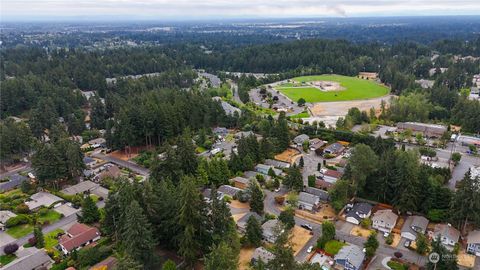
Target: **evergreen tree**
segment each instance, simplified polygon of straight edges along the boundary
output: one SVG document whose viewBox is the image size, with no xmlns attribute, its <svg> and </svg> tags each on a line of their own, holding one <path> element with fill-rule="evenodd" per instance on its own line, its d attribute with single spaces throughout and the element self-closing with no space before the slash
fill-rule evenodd
<svg viewBox="0 0 480 270">
<path fill-rule="evenodd" d="M 290 167 L 287 172 L 288 174 L 285 178 L 283 182 L 283 184 L 289 188 L 291 190 L 299 191 L 303 189 L 303 178 L 299 168 L 294 165 L 295 166 Z"/>
<path fill-rule="evenodd" d="M 480 185 L 480 177 L 472 178 L 470 172 L 468 172 L 460 183 L 460 184 L 455 194 L 452 202 L 451 211 L 451 218 L 458 226 L 463 232 L 470 221 L 477 225 L 480 225 L 480 189 L 478 188 Z"/>
<path fill-rule="evenodd" d="M 299 163 L 299 167 L 302 168 L 304 167 L 304 162 L 303 155 L 300 159 Z"/>
<path fill-rule="evenodd" d="M 379 243 L 377 239 L 377 235 L 376 232 L 372 232 L 374 233 L 371 233 L 364 244 L 364 246 L 366 250 L 366 256 L 369 257 L 373 257 L 379 245 Z"/>
<path fill-rule="evenodd" d="M 275 242 L 273 247 L 273 251 L 274 259 L 268 263 L 268 269 L 296 269 L 296 262 L 294 258 L 293 250 L 289 242 L 288 236 L 289 230 L 284 232 L 279 234 Z"/>
<path fill-rule="evenodd" d="M 436 253 L 439 255 L 439 259 L 438 263 L 434 264 L 429 259 L 426 265 L 427 270 L 457 270 L 459 269 L 457 263 L 457 256 L 453 253 L 449 251 L 444 247 L 439 238 L 438 239 L 434 239 L 431 243 L 432 251 L 432 253 Z"/>
<path fill-rule="evenodd" d="M 191 175 L 194 175 L 197 170 L 198 163 L 196 154 L 195 153 L 195 147 L 192 141 L 189 131 L 187 129 L 180 138 L 178 145 L 177 151 L 183 173 Z"/>
<path fill-rule="evenodd" d="M 221 269 L 230 270 L 234 270 L 238 269 L 238 257 L 239 253 L 232 250 L 230 246 L 224 242 L 222 242 L 218 245 L 214 246 L 212 251 L 207 257 L 205 261 L 205 270 L 212 270 Z"/>
<path fill-rule="evenodd" d="M 336 232 L 335 226 L 332 222 L 328 221 L 326 221 L 322 223 L 322 235 L 317 241 L 317 245 L 320 249 L 324 249 L 327 242 L 334 239 Z"/>
<path fill-rule="evenodd" d="M 227 244 L 228 244 L 232 251 L 237 252 L 239 251 L 239 243 L 235 223 L 231 215 L 230 210 L 225 201 L 218 199 L 218 194 L 215 188 L 213 188 L 211 194 L 210 212 L 209 216 L 212 227 L 212 236 L 214 244 L 218 244 L 222 241 Z"/>
<path fill-rule="evenodd" d="M 416 252 L 422 255 L 426 254 L 428 252 L 428 248 L 429 249 L 427 240 L 424 234 L 418 234 L 416 242 Z"/>
<path fill-rule="evenodd" d="M 187 265 L 192 266 L 205 247 L 209 247 L 211 235 L 206 231 L 210 228 L 206 228 L 207 221 L 206 218 L 207 217 L 205 203 L 201 194 L 195 185 L 195 179 L 186 176 L 182 178 L 180 185 L 180 204 L 179 223 L 183 228 L 183 232 L 180 237 L 180 247 L 179 251 L 186 261 Z"/>
<path fill-rule="evenodd" d="M 295 214 L 295 210 L 292 208 L 290 207 L 281 212 L 278 218 L 284 225 L 287 230 L 288 230 L 292 229 L 295 225 L 295 220 L 294 218 Z"/>
<path fill-rule="evenodd" d="M 169 259 L 162 265 L 162 270 L 177 270 L 177 268 L 175 262 Z"/>
<path fill-rule="evenodd" d="M 261 244 L 263 234 L 261 225 L 259 221 L 254 217 L 250 216 L 248 220 L 247 220 L 245 236 L 245 240 L 248 245 L 251 245 L 255 247 L 259 247 Z"/>
<path fill-rule="evenodd" d="M 34 236 L 36 241 L 36 245 L 35 246 L 40 249 L 45 247 L 45 243 L 44 236 L 42 230 L 40 226 L 35 226 L 34 231 Z"/>
<path fill-rule="evenodd" d="M 90 196 L 86 196 L 83 200 L 82 205 L 80 221 L 83 223 L 90 224 L 99 221 L 100 217 L 100 213 L 97 206 Z"/>
<path fill-rule="evenodd" d="M 133 200 L 125 211 L 126 221 L 121 234 L 122 238 L 120 243 L 125 247 L 125 252 L 131 256 L 135 260 L 144 264 L 145 268 L 151 266 L 154 262 L 153 250 L 155 246 L 155 240 L 151 229 L 151 225 L 144 214 L 143 210 L 135 199 Z"/>
<path fill-rule="evenodd" d="M 134 259 L 128 254 L 119 258 L 118 262 L 117 263 L 114 268 L 116 270 L 140 270 L 144 268 L 143 265 Z"/>
<path fill-rule="evenodd" d="M 348 164 L 351 174 L 352 181 L 358 192 L 362 193 L 366 182 L 366 178 L 376 170 L 378 165 L 378 158 L 373 150 L 368 146 L 364 144 L 358 144 L 354 148 Z"/>
<path fill-rule="evenodd" d="M 257 181 L 256 180 L 252 180 L 249 185 L 250 201 L 250 210 L 259 214 L 263 214 L 264 208 L 264 195 Z"/>
</svg>

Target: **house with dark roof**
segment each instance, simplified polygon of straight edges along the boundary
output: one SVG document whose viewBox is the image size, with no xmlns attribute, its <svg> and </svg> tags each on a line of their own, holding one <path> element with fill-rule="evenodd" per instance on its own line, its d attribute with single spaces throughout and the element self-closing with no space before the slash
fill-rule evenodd
<svg viewBox="0 0 480 270">
<path fill-rule="evenodd" d="M 469 233 L 467 239 L 467 252 L 475 255 L 476 256 L 480 257 L 480 230 L 476 230 Z"/>
<path fill-rule="evenodd" d="M 266 159 L 264 162 L 264 164 L 271 166 L 273 166 L 280 169 L 286 169 L 290 167 L 290 163 L 280 161 L 271 159 Z"/>
<path fill-rule="evenodd" d="M 336 264 L 341 266 L 346 270 L 358 270 L 362 269 L 364 258 L 365 260 L 365 255 L 363 252 L 361 247 L 351 244 L 343 246 L 334 258 Z"/>
<path fill-rule="evenodd" d="M 309 148 L 311 151 L 315 151 L 318 155 L 320 153 L 322 148 L 325 146 L 325 142 L 317 138 L 315 138 L 311 140 L 310 139 Z"/>
<path fill-rule="evenodd" d="M 34 270 L 49 269 L 53 263 L 53 260 L 49 257 L 44 249 L 40 249 L 32 248 L 33 252 L 27 255 L 17 259 L 2 267 L 2 270 Z"/>
<path fill-rule="evenodd" d="M 283 172 L 281 170 L 277 169 L 272 166 L 267 165 L 263 164 L 257 164 L 255 167 L 255 171 L 263 174 L 268 175 L 269 170 L 272 169 L 274 171 L 275 175 L 279 175 Z"/>
<path fill-rule="evenodd" d="M 330 200 L 328 192 L 324 190 L 312 187 L 306 187 L 305 190 L 305 192 L 312 194 L 319 197 L 320 201 L 322 201 L 326 202 Z"/>
<path fill-rule="evenodd" d="M 86 156 L 83 159 L 83 161 L 86 165 L 87 167 L 91 168 L 96 164 L 96 160 L 93 158 Z"/>
<path fill-rule="evenodd" d="M 299 209 L 311 211 L 318 209 L 320 201 L 319 197 L 313 194 L 304 192 L 300 192 L 298 196 L 298 205 Z"/>
<path fill-rule="evenodd" d="M 421 216 L 409 216 L 405 221 L 403 226 L 401 230 L 401 236 L 412 241 L 415 241 L 417 237 L 417 234 L 425 234 L 429 221 L 425 217 Z"/>
<path fill-rule="evenodd" d="M 78 250 L 100 239 L 100 234 L 99 230 L 95 227 L 89 226 L 85 224 L 80 223 L 76 223 L 71 226 L 69 230 L 61 237 L 59 241 L 59 245 L 63 253 L 67 255 L 74 250 Z"/>
<path fill-rule="evenodd" d="M 349 209 L 347 214 L 346 215 L 346 221 L 357 225 L 364 219 L 370 217 L 373 206 L 371 204 L 365 203 L 361 202 L 363 203 L 357 203 L 350 209 Z"/>
<path fill-rule="evenodd" d="M 454 247 L 458 242 L 460 238 L 460 232 L 450 224 L 436 224 L 434 228 L 434 230 L 433 235 L 434 239 L 440 238 L 441 243 L 449 250 L 452 251 Z"/>
<path fill-rule="evenodd" d="M 341 144 L 338 142 L 331 144 L 324 148 L 323 152 L 324 156 L 326 154 L 337 156 L 341 154 L 345 149 L 345 147 Z"/>
</svg>

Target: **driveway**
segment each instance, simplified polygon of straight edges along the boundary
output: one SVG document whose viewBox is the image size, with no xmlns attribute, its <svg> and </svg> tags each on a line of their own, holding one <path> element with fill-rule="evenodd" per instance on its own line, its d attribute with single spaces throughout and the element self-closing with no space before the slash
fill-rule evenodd
<svg viewBox="0 0 480 270">
<path fill-rule="evenodd" d="M 304 162 L 304 166 L 302 170 L 302 174 L 304 183 L 304 185 L 308 186 L 308 176 L 310 175 L 314 175 L 320 173 L 317 171 L 318 163 L 319 163 L 323 165 L 323 158 L 315 153 L 314 151 L 310 151 L 306 153 L 302 151 Z M 297 158 L 296 161 L 297 165 L 298 165 L 300 158 Z"/>
<path fill-rule="evenodd" d="M 1 231 L 0 234 L 0 246 L 4 246 L 11 242 L 15 241 L 15 238 L 14 238 L 9 235 L 4 231 Z"/>
</svg>

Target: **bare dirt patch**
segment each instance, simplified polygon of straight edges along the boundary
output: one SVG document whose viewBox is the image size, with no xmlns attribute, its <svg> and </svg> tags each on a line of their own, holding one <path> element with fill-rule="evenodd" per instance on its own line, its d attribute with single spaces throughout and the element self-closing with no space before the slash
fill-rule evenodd
<svg viewBox="0 0 480 270">
<path fill-rule="evenodd" d="M 396 247 L 397 247 L 400 242 L 401 238 L 401 235 L 397 233 L 392 233 L 393 241 L 391 245 L 389 246 Z"/>
<path fill-rule="evenodd" d="M 243 248 L 240 250 L 239 259 L 239 269 L 241 270 L 245 270 L 250 269 L 250 267 L 249 265 L 251 261 L 251 259 L 255 250 L 255 248 L 251 247 L 253 248 Z"/>
<path fill-rule="evenodd" d="M 295 210 L 295 214 L 300 217 L 304 218 L 316 223 L 321 224 L 326 220 L 332 220 L 335 218 L 336 214 L 333 208 L 328 204 L 322 204 L 318 212 L 312 213 L 308 211 L 300 210 Z"/>
<path fill-rule="evenodd" d="M 312 81 L 307 83 L 310 84 L 310 85 L 321 90 L 322 91 L 338 91 L 345 90 L 345 88 L 341 86 L 342 85 L 338 82 L 330 81 Z"/>
<path fill-rule="evenodd" d="M 300 155 L 300 151 L 296 149 L 290 148 L 288 148 L 283 152 L 279 154 L 277 154 L 274 158 L 277 160 L 285 162 L 292 163 L 297 155 Z"/>
<path fill-rule="evenodd" d="M 390 99 L 391 95 L 373 99 L 363 100 L 342 101 L 334 102 L 323 102 L 315 103 L 310 109 L 311 113 L 314 117 L 331 116 L 345 116 L 350 108 L 355 107 L 359 108 L 361 112 L 362 111 L 369 111 L 372 106 L 377 109 L 380 108 L 381 101 L 383 100 L 388 103 Z"/>
<path fill-rule="evenodd" d="M 475 264 L 475 259 L 476 259 L 474 255 L 467 254 L 463 251 L 460 251 L 460 252 L 457 257 L 457 261 L 458 265 L 468 268 L 473 268 Z"/>
<path fill-rule="evenodd" d="M 359 226 L 354 226 L 350 233 L 352 235 L 362 237 L 366 239 L 372 232 L 373 231 L 369 229 L 365 229 Z"/>
<path fill-rule="evenodd" d="M 144 150 L 148 150 L 150 148 L 146 146 L 141 146 L 137 147 L 131 147 L 128 149 L 118 150 L 114 151 L 108 155 L 126 161 L 127 161 L 138 156 L 139 153 Z"/>
<path fill-rule="evenodd" d="M 230 203 L 230 207 L 241 209 L 249 209 L 249 203 L 243 203 L 237 200 L 232 200 Z"/>
<path fill-rule="evenodd" d="M 295 256 L 302 248 L 303 248 L 312 237 L 310 234 L 310 231 L 296 225 L 295 225 L 291 233 L 291 237 L 290 239 L 292 244 L 292 248 Z"/>
<path fill-rule="evenodd" d="M 246 215 L 246 213 L 240 213 L 242 214 L 238 214 L 232 215 L 232 219 L 233 218 L 235 223 L 238 223 L 238 220 L 242 218 L 242 217 Z"/>
</svg>

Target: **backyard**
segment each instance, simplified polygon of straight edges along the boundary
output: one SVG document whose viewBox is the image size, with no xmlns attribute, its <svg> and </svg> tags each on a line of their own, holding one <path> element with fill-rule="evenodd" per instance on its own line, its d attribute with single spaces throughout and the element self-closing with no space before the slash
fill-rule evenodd
<svg viewBox="0 0 480 270">
<path fill-rule="evenodd" d="M 344 245 L 346 244 L 336 240 L 329 240 L 325 245 L 325 249 L 324 247 L 325 252 L 332 255 L 336 255 Z"/>
<path fill-rule="evenodd" d="M 294 81 L 303 83 L 302 87 L 297 85 L 299 84 L 286 83 L 275 88 L 283 93 L 293 101 L 297 102 L 300 98 L 304 98 L 308 102 L 339 101 L 367 99 L 383 96 L 389 93 L 389 88 L 372 81 L 360 79 L 356 77 L 352 77 L 337 75 L 319 75 L 315 76 L 306 76 L 293 78 Z M 314 81 L 323 81 L 338 82 L 345 90 L 331 91 L 323 91 L 316 87 L 304 84 L 304 83 Z"/>
</svg>

